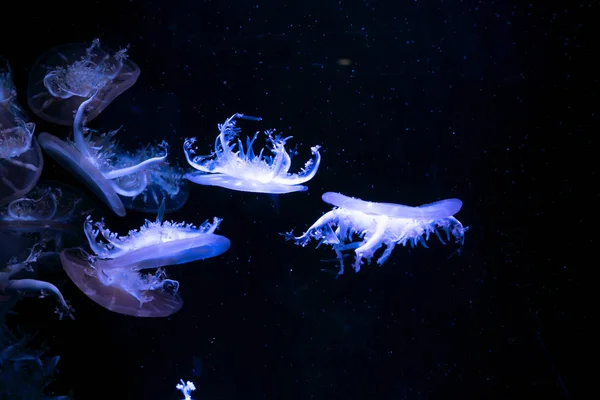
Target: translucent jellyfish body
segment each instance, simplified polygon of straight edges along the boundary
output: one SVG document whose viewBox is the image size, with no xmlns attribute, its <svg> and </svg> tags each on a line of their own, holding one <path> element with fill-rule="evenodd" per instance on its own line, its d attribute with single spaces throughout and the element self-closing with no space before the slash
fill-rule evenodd
<svg viewBox="0 0 600 400">
<path fill-rule="evenodd" d="M 354 270 L 358 272 L 364 260 L 370 262 L 375 253 L 385 245 L 385 249 L 378 258 L 377 264 L 382 265 L 389 257 L 397 244 L 414 246 L 420 244 L 427 247 L 426 242 L 431 234 L 435 234 L 441 242 L 446 243 L 439 232 L 444 231 L 446 241 L 453 240 L 462 247 L 466 229 L 453 215 L 461 209 L 463 203 L 457 199 L 448 199 L 416 207 L 412 207 L 398 204 L 370 202 L 336 193 L 328 192 L 323 195 L 321 199 L 337 207 L 320 217 L 303 235 L 296 237 L 290 232 L 283 235 L 286 239 L 295 241 L 299 245 L 306 246 L 312 238 L 323 244 L 330 245 L 336 253 L 340 263 L 339 275 L 344 273 L 343 252 L 353 250 L 355 254 Z"/>
<path fill-rule="evenodd" d="M 89 98 L 94 91 L 99 92 L 91 104 L 92 108 L 87 117 L 90 121 L 98 116 L 114 99 L 134 84 L 139 76 L 140 72 L 139 67 L 133 62 L 127 58 L 126 49 L 111 53 L 101 49 L 99 39 L 95 39 L 91 44 L 82 43 L 62 45 L 48 51 L 41 56 L 31 70 L 27 95 L 29 107 L 36 115 L 45 120 L 56 124 L 69 126 L 73 124 L 73 115 L 83 101 Z"/>
<path fill-rule="evenodd" d="M 31 190 L 39 178 L 43 167 L 43 158 L 38 144 L 33 135 L 36 124 L 26 122 L 16 102 L 16 93 L 8 64 L 4 66 L 0 65 L 0 206 L 8 203 L 13 200 L 21 197 Z"/>
<path fill-rule="evenodd" d="M 185 263 L 217 256 L 225 252 L 231 246 L 228 238 L 214 234 L 221 220 L 216 217 L 212 223 L 206 222 L 198 227 L 183 223 L 148 221 L 137 231 L 133 230 L 126 236 L 119 236 L 105 228 L 103 222 L 93 223 L 89 218 L 83 226 L 94 255 L 88 255 L 77 249 L 64 250 L 61 254 L 61 262 L 68 275 L 79 288 L 96 303 L 112 311 L 122 314 L 141 317 L 163 317 L 176 313 L 182 306 L 183 302 L 177 291 L 180 283 L 166 278 L 164 271 L 158 267 Z M 143 274 L 139 271 L 158 268 L 157 272 Z M 104 241 L 97 240 L 100 234 Z"/>
<path fill-rule="evenodd" d="M 182 169 L 164 162 L 153 164 L 138 172 L 118 179 L 121 198 L 125 208 L 141 212 L 156 213 L 164 203 L 164 212 L 169 213 L 180 209 L 186 203 L 189 196 L 189 186 L 183 178 L 184 173 Z M 133 154 L 121 153 L 115 166 L 116 169 L 140 164 L 145 160 L 157 159 L 165 154 L 165 145 L 158 146 L 148 146 L 139 150 Z"/>
<path fill-rule="evenodd" d="M 119 131 L 115 130 L 101 134 L 84 126 L 84 113 L 87 106 L 93 102 L 97 92 L 80 105 L 76 114 L 73 129 L 73 141 L 65 141 L 47 133 L 43 133 L 38 136 L 41 148 L 66 169 L 73 173 L 113 210 L 117 215 L 122 216 L 126 215 L 125 207 L 119 196 L 130 197 L 136 197 L 145 191 L 149 182 L 149 170 L 156 171 L 163 171 L 163 167 L 167 154 L 167 145 L 165 141 L 150 154 L 143 150 L 132 156 L 119 149 L 112 137 Z M 161 182 L 154 181 L 155 185 Z M 156 154 L 160 150 L 161 154 Z"/>
<path fill-rule="evenodd" d="M 189 164 L 199 172 L 188 173 L 183 177 L 197 184 L 212 186 L 218 186 L 233 190 L 249 192 L 277 194 L 282 194 L 308 190 L 302 184 L 312 179 L 316 174 L 320 165 L 321 157 L 319 152 L 320 146 L 315 146 L 311 148 L 314 159 L 309 160 L 298 174 L 290 174 L 291 158 L 285 147 L 286 142 L 292 137 L 283 138 L 275 134 L 273 130 L 267 130 L 265 133 L 271 146 L 269 150 L 273 153 L 272 156 L 263 156 L 263 148 L 256 156 L 252 147 L 258 133 L 251 139 L 247 138 L 246 150 L 238 136 L 241 130 L 236 127 L 236 119 L 262 120 L 260 118 L 244 116 L 243 114 L 235 114 L 223 123 L 218 125 L 219 133 L 215 142 L 215 148 L 210 156 L 194 156 L 195 151 L 192 147 L 197 139 L 191 138 L 186 139 L 184 143 L 184 153 Z"/>
<path fill-rule="evenodd" d="M 81 224 L 92 210 L 96 208 L 89 198 L 70 186 L 56 182 L 44 182 L 38 184 L 26 195 L 21 198 L 14 200 L 5 206 L 0 208 L 0 231 L 12 233 L 11 241 L 15 241 L 19 237 L 36 240 L 44 240 L 46 244 L 46 251 L 54 253 L 58 257 L 58 252 L 64 247 L 71 247 L 80 243 L 81 229 Z"/>
</svg>

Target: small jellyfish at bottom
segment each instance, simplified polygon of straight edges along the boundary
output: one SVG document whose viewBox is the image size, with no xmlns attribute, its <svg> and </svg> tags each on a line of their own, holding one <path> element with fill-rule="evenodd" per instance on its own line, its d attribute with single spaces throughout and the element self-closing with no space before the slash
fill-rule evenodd
<svg viewBox="0 0 600 400">
<path fill-rule="evenodd" d="M 26 122 L 16 101 L 16 94 L 9 66 L 6 63 L 6 67 L 0 65 L 0 206 L 8 203 L 27 194 L 35 185 L 39 178 L 43 167 L 43 160 L 40 148 L 34 136 L 35 123 Z"/>
<path fill-rule="evenodd" d="M 87 117 L 90 121 L 98 116 L 112 101 L 135 83 L 141 73 L 139 67 L 126 56 L 127 49 L 122 49 L 113 53 L 101 49 L 99 39 L 94 39 L 91 44 L 82 43 L 62 45 L 48 51 L 39 58 L 31 69 L 27 94 L 29 107 L 38 117 L 55 124 L 69 126 L 73 124 L 73 115 L 77 110 L 82 102 L 89 98 L 94 91 L 98 92 L 91 106 L 91 110 Z"/>
<path fill-rule="evenodd" d="M 61 254 L 61 262 L 67 274 L 79 289 L 96 303 L 107 309 L 120 314 L 141 317 L 166 317 L 178 311 L 184 303 L 178 293 L 179 283 L 166 277 L 166 273 L 161 267 L 180 264 L 218 256 L 228 250 L 231 242 L 225 237 L 214 233 L 222 220 L 215 218 L 211 224 L 207 221 L 198 227 L 188 224 L 169 221 L 161 222 L 162 210 L 155 222 L 148 221 L 138 230 L 131 230 L 127 236 L 119 236 L 107 229 L 102 221 L 94 223 L 89 217 L 84 224 L 84 230 L 93 254 L 88 254 L 81 249 L 66 249 Z M 97 240 L 100 234 L 104 240 Z"/>
<path fill-rule="evenodd" d="M 247 138 L 245 151 L 241 141 L 238 137 L 241 130 L 236 127 L 236 120 L 241 118 L 260 122 L 261 118 L 247 116 L 238 113 L 225 120 L 224 124 L 218 124 L 219 134 L 216 139 L 214 149 L 211 155 L 205 156 L 194 156 L 196 150 L 192 147 L 197 139 L 188 137 L 184 142 L 184 153 L 189 164 L 198 171 L 185 174 L 185 178 L 197 184 L 211 186 L 217 186 L 233 190 L 258 193 L 281 194 L 308 190 L 303 184 L 312 179 L 317 173 L 321 159 L 318 145 L 310 148 L 314 158 L 307 161 L 299 173 L 293 174 L 289 172 L 291 165 L 291 157 L 285 147 L 286 142 L 292 137 L 283 137 L 276 135 L 274 130 L 264 131 L 271 146 L 269 150 L 274 154 L 270 156 L 263 156 L 264 147 L 257 156 L 253 150 L 253 144 L 258 135 L 258 131 L 252 139 Z"/>
<path fill-rule="evenodd" d="M 420 244 L 427 248 L 427 241 L 431 234 L 435 234 L 442 243 L 446 243 L 440 234 L 443 230 L 448 242 L 454 239 L 455 243 L 462 247 L 467 229 L 453 216 L 462 208 L 462 202 L 458 199 L 448 199 L 416 207 L 412 207 L 399 204 L 370 202 L 346 196 L 339 193 L 327 192 L 321 197 L 324 201 L 335 206 L 333 210 L 326 213 L 320 218 L 303 234 L 297 237 L 291 232 L 282 234 L 287 240 L 291 240 L 304 247 L 312 238 L 319 242 L 317 247 L 323 244 L 330 245 L 335 252 L 340 264 L 338 276 L 344 273 L 343 252 L 353 250 L 355 254 L 354 270 L 358 273 L 364 261 L 370 262 L 375 253 L 385 245 L 385 249 L 378 258 L 377 264 L 381 266 L 389 257 L 397 244 L 415 246 Z"/>
</svg>

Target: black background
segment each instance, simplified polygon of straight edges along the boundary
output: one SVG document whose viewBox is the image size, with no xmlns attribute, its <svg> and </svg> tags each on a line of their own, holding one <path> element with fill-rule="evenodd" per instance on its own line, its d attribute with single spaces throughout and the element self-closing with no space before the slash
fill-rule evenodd
<svg viewBox="0 0 600 400">
<path fill-rule="evenodd" d="M 26 298 L 18 307 L 21 324 L 38 331 L 52 353 L 62 356 L 54 389 L 60 394 L 71 390 L 75 399 L 180 399 L 174 387 L 180 378 L 194 380 L 198 399 L 383 399 L 578 398 L 584 378 L 576 367 L 586 360 L 587 343 L 582 335 L 588 299 L 582 282 L 595 263 L 583 255 L 595 245 L 584 227 L 594 224 L 593 203 L 598 201 L 592 152 L 597 128 L 598 64 L 593 61 L 592 16 L 597 7 L 579 3 L 555 9 L 525 2 L 413 1 L 194 2 L 174 1 L 127 1 L 20 3 L 3 10 L 0 53 L 12 63 L 20 102 L 24 106 L 29 69 L 44 51 L 64 43 L 87 42 L 98 36 L 109 49 L 130 44 L 129 56 L 142 70 L 137 83 L 109 106 L 90 126 L 106 130 L 124 126 L 118 137 L 125 145 L 165 139 L 173 146 L 172 157 L 182 159 L 181 147 L 184 137 L 197 136 L 199 148 L 209 149 L 217 133 L 216 125 L 235 112 L 263 117 L 262 123 L 243 122 L 245 134 L 271 127 L 293 136 L 300 152 L 295 169 L 308 158 L 310 145 L 322 144 L 323 163 L 307 192 L 279 196 L 277 208 L 269 196 L 195 185 L 185 207 L 168 218 L 197 223 L 216 216 L 224 218 L 220 231 L 233 245 L 223 256 L 167 269 L 181 284 L 184 308 L 168 319 L 138 319 L 109 312 L 85 297 L 63 274 L 56 281 L 76 309 L 76 321 L 56 321 L 50 302 Z M 280 238 L 278 232 L 302 231 L 330 208 L 319 199 L 327 190 L 371 200 L 417 205 L 453 196 L 465 202 L 457 217 L 469 228 L 461 257 L 448 257 L 455 250 L 432 241 L 429 249 L 397 249 L 383 267 L 365 266 L 358 275 L 350 271 L 339 279 L 321 269 L 335 266 L 321 261 L 335 257 L 330 248 L 298 247 Z M 140 226 L 147 214 L 130 213 L 122 220 L 103 209 L 109 226 L 123 232 Z M 86 189 L 47 157 L 42 179 L 59 180 Z M 39 131 L 65 136 L 70 131 L 33 118 Z M 198 378 L 192 372 L 194 355 L 202 360 L 203 370 Z"/>
</svg>

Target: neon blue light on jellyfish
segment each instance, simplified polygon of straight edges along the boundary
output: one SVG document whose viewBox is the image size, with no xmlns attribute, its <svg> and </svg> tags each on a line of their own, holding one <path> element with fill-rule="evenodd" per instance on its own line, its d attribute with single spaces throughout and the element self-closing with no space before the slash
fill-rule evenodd
<svg viewBox="0 0 600 400">
<path fill-rule="evenodd" d="M 252 147 L 258 133 L 251 139 L 247 137 L 246 150 L 238 136 L 241 130 L 236 127 L 236 120 L 241 118 L 260 122 L 261 118 L 246 116 L 242 114 L 234 114 L 223 123 L 218 125 L 219 133 L 215 142 L 215 148 L 210 156 L 194 156 L 196 151 L 192 147 L 197 139 L 189 138 L 184 141 L 184 153 L 189 164 L 199 172 L 188 173 L 184 177 L 189 180 L 200 185 L 217 186 L 233 190 L 249 192 L 277 194 L 282 194 L 307 190 L 307 187 L 301 185 L 312 179 L 317 173 L 321 159 L 318 145 L 310 148 L 314 158 L 305 163 L 304 168 L 297 174 L 290 174 L 291 158 L 284 145 L 291 137 L 284 138 L 275 134 L 274 130 L 265 131 L 273 156 L 263 156 L 264 147 L 257 156 Z"/>
<path fill-rule="evenodd" d="M 91 45 L 83 43 L 61 45 L 46 52 L 40 57 L 32 68 L 30 75 L 27 97 L 30 108 L 36 115 L 45 120 L 56 124 L 69 126 L 73 124 L 73 114 L 79 107 L 82 102 L 90 97 L 92 93 L 97 92 L 95 100 L 91 103 L 87 118 L 90 122 L 96 117 L 118 96 L 134 84 L 140 74 L 139 67 L 127 57 L 127 49 L 121 49 L 112 53 L 101 48 L 99 39 L 94 39 Z"/>
<path fill-rule="evenodd" d="M 127 236 L 120 236 L 106 228 L 102 221 L 93 223 L 89 217 L 84 224 L 84 231 L 93 254 L 85 254 L 79 249 L 72 249 L 61 251 L 61 262 L 68 276 L 87 296 L 100 305 L 114 312 L 141 317 L 163 317 L 173 314 L 182 307 L 183 302 L 178 294 L 179 283 L 166 278 L 166 273 L 159 267 L 181 264 L 217 256 L 228 250 L 231 242 L 225 237 L 214 233 L 222 220 L 215 218 L 212 223 L 206 222 L 197 227 L 190 224 L 161 221 L 160 211 L 156 222 L 147 221 L 139 230 L 130 230 Z M 154 273 L 140 273 L 149 269 L 156 269 Z"/>
<path fill-rule="evenodd" d="M 339 193 L 328 192 L 322 195 L 322 200 L 336 207 L 319 218 L 303 235 L 297 237 L 290 232 L 283 235 L 287 240 L 291 240 L 304 247 L 312 239 L 318 240 L 319 245 L 324 244 L 330 245 L 336 253 L 340 263 L 339 275 L 344 274 L 343 252 L 353 250 L 355 254 L 354 270 L 358 272 L 364 261 L 370 262 L 376 252 L 385 245 L 385 249 L 376 261 L 381 266 L 389 257 L 397 244 L 414 246 L 420 244 L 427 248 L 426 242 L 431 234 L 435 234 L 441 242 L 445 243 L 439 232 L 444 231 L 448 242 L 454 237 L 456 243 L 462 246 L 464 242 L 464 235 L 467 229 L 453 215 L 461 209 L 463 203 L 457 199 L 448 199 L 417 207 L 412 207 L 398 204 L 370 202 L 345 196 Z"/>
<path fill-rule="evenodd" d="M 107 133 L 101 134 L 84 126 L 84 113 L 86 108 L 94 99 L 96 92 L 91 97 L 82 103 L 78 109 L 73 126 L 73 141 L 64 141 L 45 132 L 39 135 L 39 143 L 45 151 L 65 168 L 74 174 L 79 178 L 119 216 L 125 216 L 125 208 L 119 196 L 134 197 L 139 195 L 146 190 L 148 183 L 146 171 L 163 164 L 167 156 L 168 144 L 163 141 L 158 147 L 161 152 L 153 151 L 150 158 L 133 157 L 121 151 L 113 140 L 118 130 L 113 130 Z M 148 155 L 143 148 L 138 154 Z"/>
</svg>

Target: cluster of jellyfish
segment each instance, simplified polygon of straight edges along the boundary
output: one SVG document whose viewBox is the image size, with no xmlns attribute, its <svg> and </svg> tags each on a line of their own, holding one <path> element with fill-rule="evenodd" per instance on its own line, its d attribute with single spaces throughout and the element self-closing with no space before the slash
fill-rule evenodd
<svg viewBox="0 0 600 400">
<path fill-rule="evenodd" d="M 10 232 L 12 241 L 21 240 L 25 232 L 37 234 L 37 241 L 29 242 L 29 255 L 12 257 L 0 271 L 0 301 L 13 300 L 25 294 L 52 294 L 58 301 L 58 315 L 73 317 L 73 310 L 55 285 L 31 277 L 42 254 L 57 255 L 66 274 L 85 295 L 104 308 L 122 314 L 140 317 L 166 317 L 178 311 L 183 305 L 178 282 L 168 278 L 164 268 L 218 256 L 229 250 L 230 240 L 216 232 L 222 220 L 216 217 L 199 224 L 164 220 L 164 214 L 181 208 L 188 198 L 190 184 L 221 187 L 229 190 L 280 195 L 308 190 L 305 184 L 317 174 L 321 162 L 320 145 L 310 147 L 311 157 L 298 172 L 291 172 L 292 158 L 286 147 L 290 139 L 270 130 L 264 132 L 267 145 L 258 152 L 253 149 L 258 133 L 242 142 L 239 121 L 262 121 L 257 117 L 236 113 L 219 125 L 214 147 L 202 155 L 197 155 L 196 138 L 184 138 L 183 153 L 189 166 L 185 168 L 169 163 L 169 143 L 147 144 L 136 149 L 125 149 L 118 143 L 119 129 L 101 131 L 87 126 L 101 113 L 110 112 L 110 103 L 135 83 L 140 73 L 139 67 L 128 57 L 127 48 L 112 52 L 101 47 L 99 39 L 90 43 L 59 46 L 42 55 L 31 70 L 27 95 L 29 109 L 37 117 L 52 124 L 69 127 L 68 138 L 44 132 L 34 135 L 35 125 L 17 101 L 17 93 L 8 63 L 3 61 L 0 67 L 0 232 Z M 424 245 L 432 234 L 444 243 L 450 241 L 462 245 L 466 229 L 454 216 L 463 206 L 459 199 L 449 199 L 415 207 L 398 204 L 371 202 L 328 191 L 321 199 L 333 207 L 298 237 L 288 232 L 282 236 L 304 247 L 312 240 L 331 246 L 339 261 L 339 275 L 344 274 L 344 254 L 354 252 L 353 269 L 357 272 L 378 253 L 377 264 L 381 265 L 389 258 L 396 245 Z M 68 173 L 73 175 L 113 212 L 122 218 L 128 209 L 156 214 L 157 218 L 123 235 L 110 231 L 102 219 L 94 221 L 82 196 L 58 183 L 38 183 L 43 166 L 43 154 L 52 158 Z"/>
</svg>

